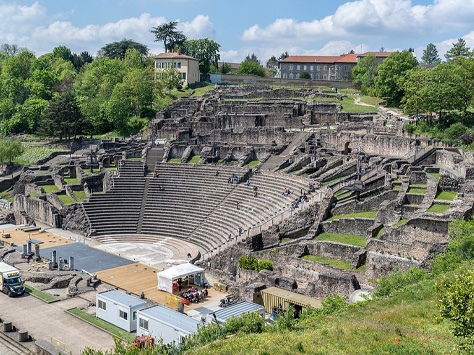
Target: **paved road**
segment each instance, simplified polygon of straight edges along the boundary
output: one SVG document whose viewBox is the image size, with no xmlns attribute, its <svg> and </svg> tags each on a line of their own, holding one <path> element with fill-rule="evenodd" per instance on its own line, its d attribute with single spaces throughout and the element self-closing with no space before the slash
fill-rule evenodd
<svg viewBox="0 0 474 355">
<path fill-rule="evenodd" d="M 27 330 L 31 336 L 37 340 L 41 339 L 50 342 L 52 336 L 65 344 L 67 353 L 71 352 L 74 355 L 79 355 L 81 351 L 88 346 L 98 349 L 108 349 L 114 346 L 113 339 L 111 335 L 63 311 L 70 308 L 86 306 L 89 301 L 78 297 L 48 304 L 32 296 L 26 294 L 20 297 L 10 298 L 0 292 L 0 317 L 5 321 L 11 321 L 17 329 Z M 0 355 L 11 355 L 16 353 L 1 352 Z"/>
</svg>

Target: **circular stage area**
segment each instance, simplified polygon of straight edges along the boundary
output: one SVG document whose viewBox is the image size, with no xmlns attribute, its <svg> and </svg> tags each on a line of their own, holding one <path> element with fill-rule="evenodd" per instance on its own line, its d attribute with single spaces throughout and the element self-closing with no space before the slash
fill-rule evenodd
<svg viewBox="0 0 474 355">
<path fill-rule="evenodd" d="M 123 235 L 112 235 L 100 236 L 93 239 L 97 242 L 94 247 L 113 254 L 138 262 L 161 268 L 166 268 L 172 265 L 180 264 L 198 256 L 199 248 L 195 245 L 180 239 L 169 237 L 163 237 L 152 235 L 125 234 Z M 191 258 L 187 257 L 190 253 Z"/>
</svg>

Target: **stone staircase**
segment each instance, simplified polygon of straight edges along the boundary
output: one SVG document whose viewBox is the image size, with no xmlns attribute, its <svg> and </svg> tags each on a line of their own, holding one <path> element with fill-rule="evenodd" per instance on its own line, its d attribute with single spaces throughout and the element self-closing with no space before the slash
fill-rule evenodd
<svg viewBox="0 0 474 355">
<path fill-rule="evenodd" d="M 154 170 L 156 164 L 162 161 L 165 152 L 164 150 L 164 146 L 160 145 L 159 146 L 150 148 L 148 149 L 145 163 L 147 176 L 153 174 Z"/>
<path fill-rule="evenodd" d="M 306 141 L 311 136 L 312 132 L 299 132 L 292 141 L 281 154 L 272 156 L 261 166 L 261 170 L 266 170 L 275 171 L 281 164 L 281 163 L 285 161 L 291 153 L 294 148 L 297 147 Z"/>
</svg>

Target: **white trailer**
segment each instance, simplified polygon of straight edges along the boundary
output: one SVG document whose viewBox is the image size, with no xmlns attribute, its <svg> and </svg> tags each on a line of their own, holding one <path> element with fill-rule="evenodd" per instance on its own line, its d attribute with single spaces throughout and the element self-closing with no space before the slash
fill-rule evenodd
<svg viewBox="0 0 474 355">
<path fill-rule="evenodd" d="M 137 328 L 137 313 L 139 310 L 147 307 L 146 301 L 117 290 L 110 290 L 96 294 L 96 317 L 106 321 L 126 331 L 131 332 L 135 331 Z"/>
<path fill-rule="evenodd" d="M 156 341 L 161 337 L 165 345 L 173 342 L 180 343 L 184 337 L 197 332 L 200 322 L 190 317 L 161 305 L 158 305 L 138 311 L 138 318 L 137 337 L 144 336 L 142 335 L 153 337 Z"/>
</svg>

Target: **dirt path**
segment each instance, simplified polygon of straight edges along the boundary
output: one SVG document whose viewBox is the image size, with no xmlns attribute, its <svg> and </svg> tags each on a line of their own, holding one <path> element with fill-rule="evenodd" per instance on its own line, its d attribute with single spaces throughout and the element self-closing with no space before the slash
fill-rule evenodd
<svg viewBox="0 0 474 355">
<path fill-rule="evenodd" d="M 379 112 L 386 115 L 389 114 L 396 117 L 403 119 L 409 119 L 409 117 L 405 115 L 404 116 L 403 110 L 399 109 L 391 108 L 387 108 L 383 106 L 378 106 L 372 105 L 365 103 L 360 100 L 360 97 L 355 97 L 354 99 L 354 103 L 363 106 L 373 107 L 377 109 Z"/>
</svg>

